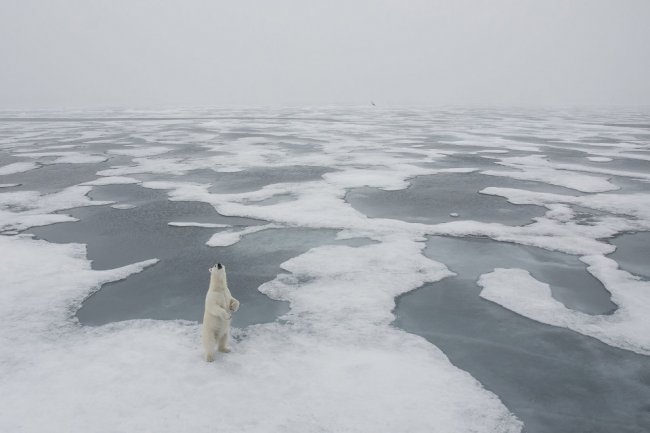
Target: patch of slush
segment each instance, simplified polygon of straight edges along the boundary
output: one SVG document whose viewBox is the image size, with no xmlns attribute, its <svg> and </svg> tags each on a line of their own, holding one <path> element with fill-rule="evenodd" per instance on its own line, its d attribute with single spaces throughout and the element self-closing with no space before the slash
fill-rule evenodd
<svg viewBox="0 0 650 433">
<path fill-rule="evenodd" d="M 198 347 L 198 325 L 188 322 L 135 321 L 96 328 L 75 327 L 68 319 L 69 307 L 106 280 L 122 278 L 152 263 L 148 262 L 110 271 L 91 271 L 79 245 L 50 245 L 41 241 L 0 237 L 2 250 L 10 249 L 16 253 L 11 263 L 0 262 L 3 289 L 0 335 L 5 346 L 13 349 L 2 353 L 3 372 L 0 402 L 6 415 L 0 418 L 2 431 L 37 431 L 45 424 L 67 431 L 116 429 L 128 431 L 146 429 L 175 432 L 191 426 L 195 431 L 212 431 L 215 427 L 214 407 L 225 413 L 247 415 L 229 418 L 228 430 L 252 432 L 370 431 L 377 432 L 412 431 L 465 431 L 509 433 L 521 431 L 521 423 L 504 408 L 500 401 L 467 374 L 452 366 L 442 353 L 422 339 L 387 326 L 393 293 L 414 288 L 428 280 L 440 279 L 449 272 L 443 266 L 419 257 L 418 245 L 372 245 L 357 251 L 349 247 L 321 248 L 283 265 L 293 273 L 266 286 L 266 291 L 291 302 L 301 314 L 290 314 L 291 323 L 260 325 L 246 330 L 241 341 L 234 344 L 234 352 L 212 364 L 201 363 Z M 337 284 L 332 284 L 330 275 L 313 264 L 332 263 Z M 334 304 L 327 308 L 333 317 L 319 313 L 323 297 Z M 42 281 L 67 289 L 42 293 Z M 309 279 L 304 290 L 295 291 L 294 278 Z M 361 270 L 373 265 L 378 269 L 370 282 Z M 160 408 L 177 407 L 183 406 L 173 413 Z M 374 300 L 372 306 L 364 307 L 365 300 Z M 414 254 L 394 254 L 405 249 Z M 29 392 L 38 383 L 39 393 Z M 396 279 L 395 270 L 406 271 Z M 46 266 L 33 266 L 34 261 Z M 39 410 L 33 411 L 36 400 Z"/>
</svg>

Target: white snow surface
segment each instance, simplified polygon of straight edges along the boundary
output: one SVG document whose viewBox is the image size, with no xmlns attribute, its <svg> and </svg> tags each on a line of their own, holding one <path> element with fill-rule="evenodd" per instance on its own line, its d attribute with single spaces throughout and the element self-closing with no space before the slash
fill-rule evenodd
<svg viewBox="0 0 650 433">
<path fill-rule="evenodd" d="M 215 228 L 222 228 L 231 227 L 230 225 L 226 224 L 209 223 L 189 222 L 169 222 L 168 224 L 169 226 L 180 227 L 192 227 Z"/>
<path fill-rule="evenodd" d="M 75 306 L 102 283 L 125 277 L 155 263 L 155 259 L 108 271 L 91 271 L 80 244 L 55 245 L 20 237 L 0 237 L 0 248 L 13 250 L 12 260 L 0 262 L 1 307 L 0 330 L 3 346 L 13 349 L 1 352 L 0 395 L 0 431 L 41 432 L 46 425 L 61 431 L 113 432 L 136 431 L 179 432 L 190 428 L 197 432 L 398 432 L 519 432 L 522 426 L 497 399 L 469 375 L 455 368 L 440 351 L 423 339 L 389 327 L 395 295 L 450 274 L 444 266 L 420 255 L 422 244 L 409 241 L 373 245 L 357 249 L 348 247 L 322 247 L 282 265 L 292 274 L 280 277 L 262 288 L 272 296 L 291 301 L 292 309 L 285 322 L 253 326 L 239 332 L 242 341 L 234 344 L 234 352 L 209 365 L 201 360 L 198 341 L 199 325 L 190 322 L 141 320 L 123 322 L 94 328 L 78 326 L 72 318 Z M 312 280 L 304 287 L 295 282 L 306 277 Z M 369 281 L 367 267 L 377 270 Z M 326 260 L 332 273 L 321 266 Z"/>
<path fill-rule="evenodd" d="M 487 170 L 480 172 L 483 174 L 497 176 L 510 177 L 516 179 L 538 181 L 573 189 L 584 192 L 601 192 L 615 190 L 619 188 L 615 185 L 610 183 L 608 179 L 602 177 L 583 174 L 575 171 L 553 168 L 553 164 L 549 162 L 541 155 L 532 155 L 525 157 L 511 157 L 501 158 L 499 163 L 517 170 Z"/>
<path fill-rule="evenodd" d="M 85 195 L 93 188 L 89 186 L 72 186 L 55 193 L 43 194 L 36 191 L 21 191 L 0 193 L 0 232 L 18 230 L 24 230 L 31 227 L 46 225 L 59 222 L 76 221 L 76 219 L 70 216 L 53 212 L 84 206 L 110 204 L 110 201 L 93 201 Z"/>
<path fill-rule="evenodd" d="M 587 157 L 588 160 L 594 162 L 610 162 L 614 159 L 607 157 L 595 156 L 594 156 Z"/>
<path fill-rule="evenodd" d="M 136 207 L 134 204 L 124 203 L 120 203 L 122 204 L 114 204 L 109 207 L 120 210 L 125 210 L 132 209 Z"/>
<path fill-rule="evenodd" d="M 206 242 L 206 245 L 214 247 L 221 246 L 229 246 L 238 242 L 246 235 L 264 230 L 282 227 L 275 224 L 265 224 L 267 225 L 253 226 L 241 229 L 232 229 L 216 233 Z M 212 227 L 218 227 L 218 225 L 212 225 Z"/>
<path fill-rule="evenodd" d="M 0 167 L 0 175 L 6 175 L 24 172 L 32 170 L 41 166 L 37 163 L 31 162 L 16 162 L 6 165 Z"/>
</svg>

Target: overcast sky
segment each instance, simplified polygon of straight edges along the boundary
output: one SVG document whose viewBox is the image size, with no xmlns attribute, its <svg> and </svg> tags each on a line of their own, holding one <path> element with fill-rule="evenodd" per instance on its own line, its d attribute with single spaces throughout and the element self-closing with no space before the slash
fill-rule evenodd
<svg viewBox="0 0 650 433">
<path fill-rule="evenodd" d="M 0 108 L 111 106 L 170 106 L 367 104 L 371 100 L 380 105 L 568 105 L 650 104 L 650 0 L 455 0 L 343 1 L 333 0 L 189 1 L 0 0 Z"/>
</svg>

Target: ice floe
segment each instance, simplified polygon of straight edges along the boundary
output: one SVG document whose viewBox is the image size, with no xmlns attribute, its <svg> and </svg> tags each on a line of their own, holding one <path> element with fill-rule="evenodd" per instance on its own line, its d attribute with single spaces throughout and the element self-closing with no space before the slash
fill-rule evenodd
<svg viewBox="0 0 650 433">
<path fill-rule="evenodd" d="M 243 236 L 260 231 L 280 227 L 278 224 L 267 224 L 266 225 L 254 226 L 242 229 L 233 229 L 215 233 L 206 243 L 206 245 L 214 247 L 221 246 L 228 246 L 237 243 Z M 211 225 L 214 227 L 218 227 L 220 225 Z"/>
<path fill-rule="evenodd" d="M 515 170 L 485 170 L 480 173 L 495 176 L 501 176 L 524 180 L 530 180 L 547 183 L 573 189 L 584 192 L 601 192 L 615 190 L 619 188 L 615 185 L 610 183 L 608 179 L 596 176 L 587 175 L 573 171 L 562 170 L 554 168 L 540 155 L 534 155 L 525 157 L 514 157 L 502 158 L 499 163 Z"/>
<path fill-rule="evenodd" d="M 0 167 L 0 175 L 6 175 L 24 172 L 32 170 L 37 168 L 41 166 L 37 163 L 31 162 L 16 162 Z"/>
<path fill-rule="evenodd" d="M 169 222 L 167 225 L 177 227 L 191 227 L 214 228 L 222 228 L 231 227 L 231 225 L 226 224 L 210 223 L 188 222 Z"/>
<path fill-rule="evenodd" d="M 650 322 L 647 317 L 650 306 L 650 283 L 619 269 L 616 262 L 603 256 L 585 256 L 580 259 L 587 264 L 589 272 L 601 281 L 612 295 L 612 300 L 619 306 L 612 315 L 590 315 L 566 308 L 563 304 L 552 298 L 550 287 L 546 284 L 535 279 L 527 271 L 520 269 L 495 269 L 492 273 L 482 275 L 477 282 L 482 288 L 481 297 L 496 303 L 525 317 L 544 323 L 568 328 L 585 335 L 591 336 L 611 345 L 650 356 Z"/>
<path fill-rule="evenodd" d="M 0 232 L 7 230 L 24 230 L 30 227 L 52 224 L 57 222 L 76 221 L 74 217 L 54 212 L 77 207 L 110 204 L 110 201 L 93 201 L 85 195 L 91 190 L 92 186 L 72 186 L 58 192 L 50 194 L 41 194 L 36 191 L 21 191 L 0 193 Z"/>
</svg>

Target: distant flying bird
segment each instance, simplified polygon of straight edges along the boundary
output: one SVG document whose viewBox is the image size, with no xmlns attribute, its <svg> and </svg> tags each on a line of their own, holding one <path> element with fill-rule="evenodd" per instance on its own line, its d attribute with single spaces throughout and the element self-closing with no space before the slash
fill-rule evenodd
<svg viewBox="0 0 650 433">
<path fill-rule="evenodd" d="M 376 105 L 372 100 L 371 103 L 373 106 L 377 106 Z"/>
</svg>

